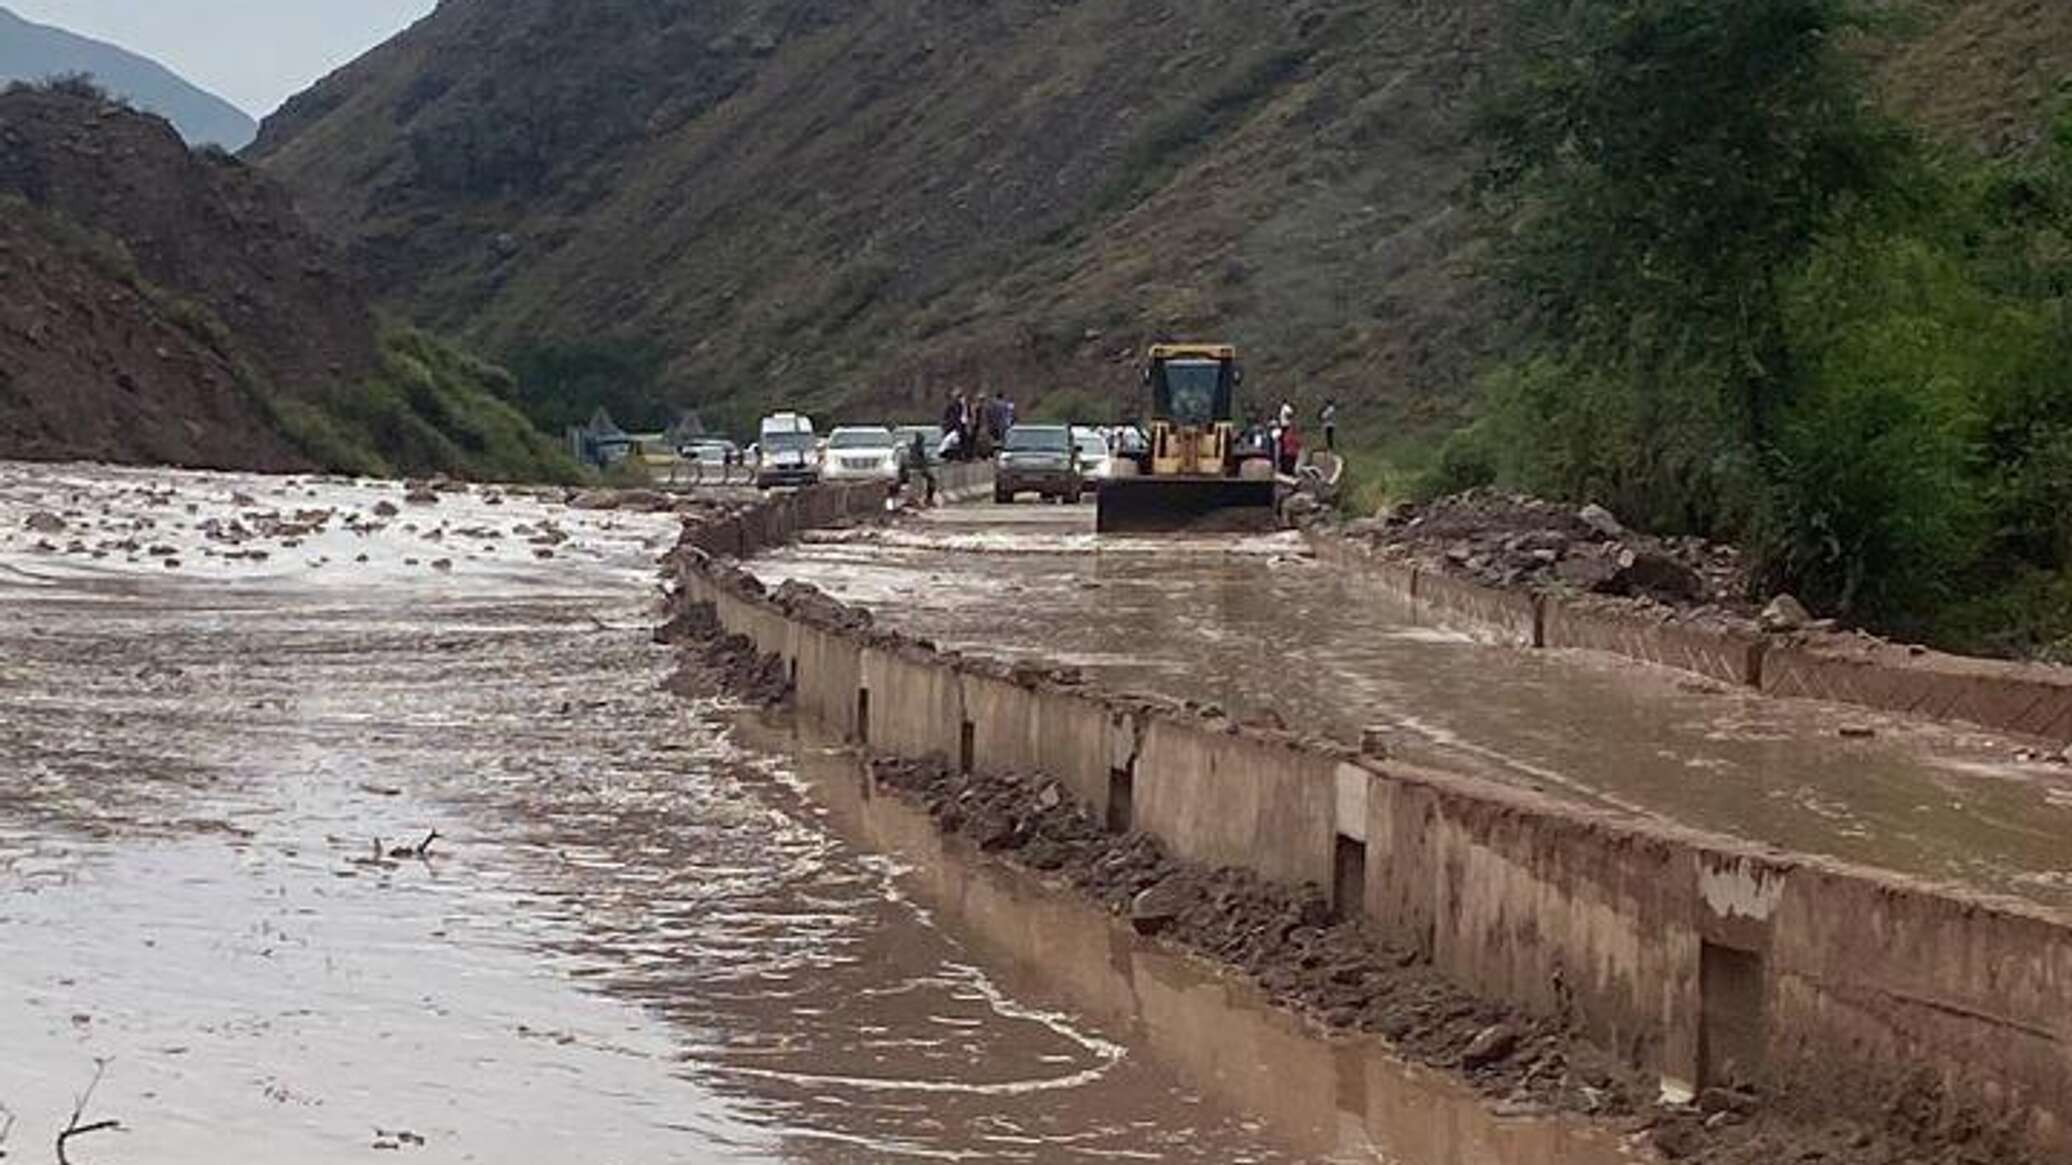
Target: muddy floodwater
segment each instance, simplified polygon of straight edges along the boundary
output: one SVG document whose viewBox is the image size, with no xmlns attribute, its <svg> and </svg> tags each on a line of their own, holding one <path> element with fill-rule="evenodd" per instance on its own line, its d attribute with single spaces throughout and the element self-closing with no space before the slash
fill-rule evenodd
<svg viewBox="0 0 2072 1165">
<path fill-rule="evenodd" d="M 1583 1165 L 1620 1157 L 1608 1137 L 1541 1120 L 1500 1118 L 1449 1086 L 1397 1067 L 1371 1045 L 1328 1044 L 1194 965 L 1137 945 L 1099 918 L 931 845 L 923 820 L 860 805 L 839 761 L 658 690 L 669 661 L 650 641 L 655 556 L 675 539 L 674 517 L 576 512 L 532 498 L 461 491 L 412 505 L 395 486 L 0 464 L 0 1116 L 13 1157 L 43 1160 L 78 1091 L 105 1065 L 86 1117 L 123 1123 L 72 1143 L 74 1160 L 99 1163 L 390 1160 L 515 1162 L 1180 1161 L 1387 1161 L 1410 1165 Z"/>
<path fill-rule="evenodd" d="M 895 529 L 829 532 L 750 564 L 768 583 L 798 577 L 873 609 L 881 622 L 969 652 L 1074 663 L 1105 685 L 1209 702 L 1242 716 L 1270 708 L 1292 726 L 1357 741 L 1362 728 L 1384 727 L 1396 756 L 1688 826 L 2072 908 L 2072 768 L 2015 757 L 2030 742 L 1810 701 L 1772 700 L 1662 669 L 1585 652 L 1528 651 L 1492 646 L 1405 609 L 1371 581 L 1307 558 L 1297 535 L 1221 539 L 1094 536 L 1089 507 L 1024 505 L 950 508 Z"/>
</svg>

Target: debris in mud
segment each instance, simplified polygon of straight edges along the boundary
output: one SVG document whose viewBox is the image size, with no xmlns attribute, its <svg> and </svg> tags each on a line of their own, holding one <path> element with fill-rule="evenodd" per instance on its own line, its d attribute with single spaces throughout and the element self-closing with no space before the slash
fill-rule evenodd
<svg viewBox="0 0 2072 1165">
<path fill-rule="evenodd" d="M 723 634 L 711 605 L 694 605 L 655 631 L 656 643 L 682 647 L 677 670 L 666 683 L 668 689 L 682 695 L 724 692 L 753 706 L 778 707 L 788 702 L 793 694 L 791 680 L 781 658 L 760 653 L 748 638 Z"/>
<path fill-rule="evenodd" d="M 399 1150 L 405 1147 L 420 1148 L 426 1146 L 426 1139 L 421 1135 L 409 1130 L 387 1131 L 376 1127 L 371 1148 L 378 1150 Z"/>
<path fill-rule="evenodd" d="M 1639 599 L 1674 607 L 1713 607 L 1724 613 L 1750 616 L 1745 565 L 1737 548 L 1694 538 L 1661 538 L 1628 530 L 1609 510 L 1595 504 L 1578 509 L 1526 496 L 1480 488 L 1420 505 L 1401 503 L 1376 518 L 1351 522 L 1342 527 L 1343 536 L 1402 554 L 1492 585 L 1567 588 L 1594 594 Z"/>
<path fill-rule="evenodd" d="M 56 1137 L 54 1148 L 58 1165 L 70 1165 L 67 1149 L 68 1142 L 77 1137 L 105 1131 L 121 1131 L 122 1127 L 118 1120 L 110 1119 L 82 1123 L 87 1109 L 111 1061 L 104 1058 L 96 1058 L 94 1074 L 85 1089 L 78 1095 L 66 1125 Z M 12 1121 L 11 1116 L 8 1124 L 11 1129 Z"/>
</svg>

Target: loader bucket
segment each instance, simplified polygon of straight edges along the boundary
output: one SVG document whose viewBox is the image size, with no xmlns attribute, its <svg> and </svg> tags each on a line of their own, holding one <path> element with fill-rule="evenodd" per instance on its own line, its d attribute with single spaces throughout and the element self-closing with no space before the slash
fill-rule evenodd
<svg viewBox="0 0 2072 1165">
<path fill-rule="evenodd" d="M 1275 481 L 1214 477 L 1168 477 L 1138 476 L 1111 478 L 1098 492 L 1096 531 L 1103 533 L 1147 533 L 1192 532 L 1233 533 L 1270 532 L 1278 528 Z"/>
</svg>

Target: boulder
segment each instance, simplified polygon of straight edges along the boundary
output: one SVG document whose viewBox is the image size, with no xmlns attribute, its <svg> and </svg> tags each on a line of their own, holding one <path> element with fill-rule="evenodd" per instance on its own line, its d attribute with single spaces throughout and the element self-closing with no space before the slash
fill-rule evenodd
<svg viewBox="0 0 2072 1165">
<path fill-rule="evenodd" d="M 64 520 L 56 514 L 48 511 L 40 511 L 30 515 L 25 524 L 29 531 L 40 534 L 55 534 L 63 532 L 66 528 Z"/>
<path fill-rule="evenodd" d="M 1612 513 L 1603 506 L 1593 503 L 1583 507 L 1577 514 L 1577 519 L 1596 532 L 1609 539 L 1621 538 L 1626 532 L 1624 527 Z"/>
<path fill-rule="evenodd" d="M 1618 569 L 1611 582 L 1611 589 L 1623 594 L 1646 596 L 1674 604 L 1698 601 L 1704 595 L 1705 583 L 1697 571 L 1676 557 L 1657 550 L 1627 548 L 1617 556 Z"/>
<path fill-rule="evenodd" d="M 1510 1057 L 1517 1048 L 1519 1040 L 1516 1031 L 1504 1024 L 1497 1024 L 1486 1028 L 1476 1035 L 1461 1055 L 1461 1065 L 1463 1069 L 1472 1070 L 1502 1062 Z"/>
<path fill-rule="evenodd" d="M 1792 594 L 1781 594 L 1772 599 L 1758 616 L 1759 625 L 1767 631 L 1784 632 L 1799 629 L 1812 622 L 1812 615 Z"/>
<path fill-rule="evenodd" d="M 1130 923 L 1139 934 L 1156 934 L 1171 925 L 1186 908 L 1190 896 L 1186 885 L 1179 878 L 1169 878 L 1135 895 L 1130 908 Z"/>
<path fill-rule="evenodd" d="M 1591 551 L 1572 553 L 1557 563 L 1553 568 L 1556 579 L 1582 590 L 1595 592 L 1608 588 L 1621 571 L 1618 560 L 1613 556 L 1599 552 L 1592 548 L 1578 548 Z"/>
</svg>

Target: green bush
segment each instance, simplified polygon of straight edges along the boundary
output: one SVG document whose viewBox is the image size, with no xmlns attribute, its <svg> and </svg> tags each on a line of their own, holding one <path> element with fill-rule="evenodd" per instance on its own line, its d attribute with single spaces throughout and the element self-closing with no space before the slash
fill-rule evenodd
<svg viewBox="0 0 2072 1165">
<path fill-rule="evenodd" d="M 419 331 L 399 328 L 383 335 L 380 369 L 370 381 L 331 392 L 313 401 L 283 400 L 273 407 L 280 425 L 306 454 L 329 470 L 371 476 L 439 473 L 480 480 L 574 483 L 582 474 L 556 440 L 542 433 L 500 394 L 511 389 L 511 376 Z"/>
<path fill-rule="evenodd" d="M 1761 585 L 1797 593 L 1820 610 L 1955 647 L 2062 653 L 2072 615 L 2051 606 L 2072 591 L 2072 122 L 2061 124 L 2034 155 L 2006 163 L 1939 154 L 1870 113 L 1860 80 L 1835 45 L 1869 10 L 1853 0 L 1524 0 L 1517 52 L 1481 125 L 1491 156 L 1483 187 L 1497 268 L 1524 326 L 1514 354 L 1484 376 L 1479 419 L 1450 440 L 1424 486 L 1448 490 L 1489 481 L 1565 499 L 1598 501 L 1650 528 L 1740 539 L 1752 549 Z"/>
</svg>

